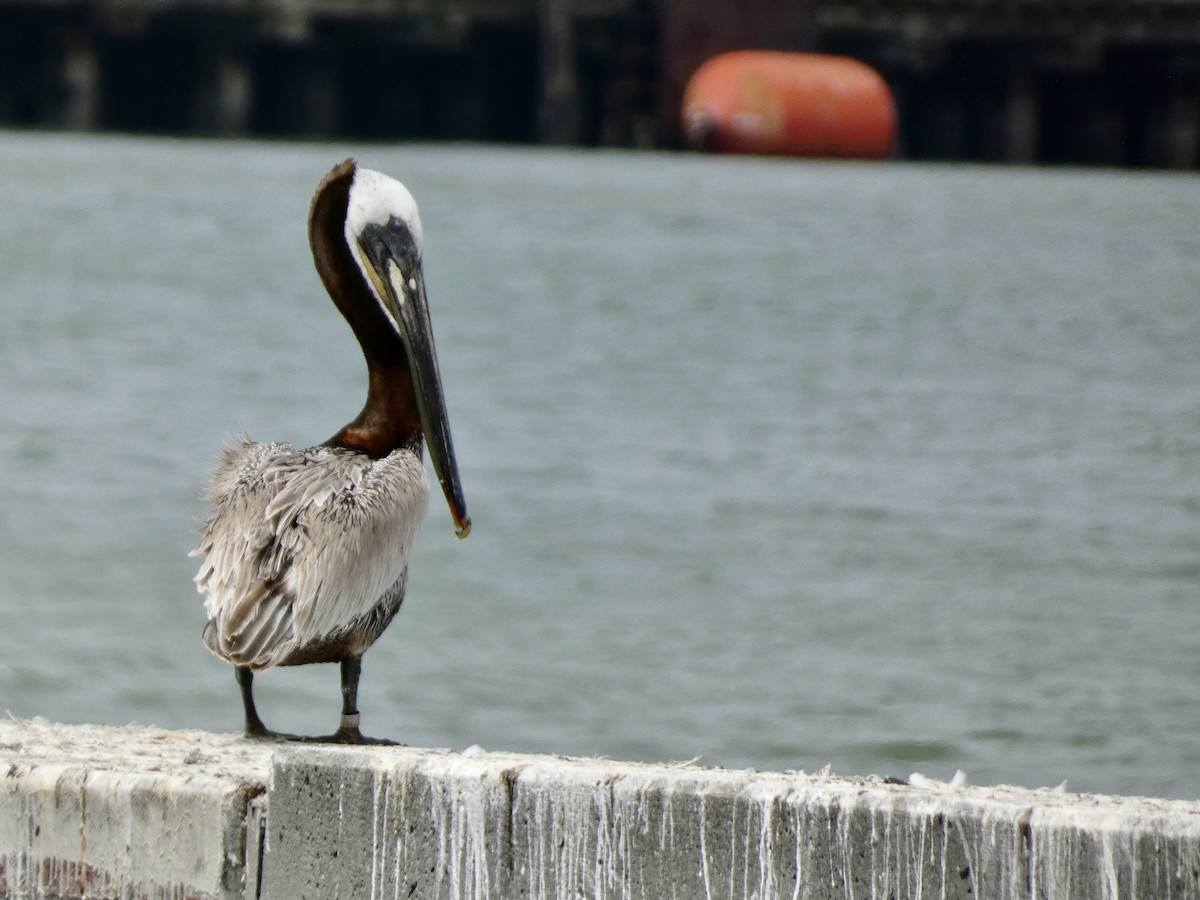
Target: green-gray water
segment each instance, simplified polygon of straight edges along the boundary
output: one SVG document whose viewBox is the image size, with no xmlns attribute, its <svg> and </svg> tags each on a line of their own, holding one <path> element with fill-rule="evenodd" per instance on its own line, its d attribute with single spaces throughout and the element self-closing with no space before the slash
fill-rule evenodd
<svg viewBox="0 0 1200 900">
<path fill-rule="evenodd" d="M 366 381 L 357 345 L 312 272 L 304 225 L 310 193 L 325 170 L 349 154 L 406 182 L 423 208 L 429 295 L 458 455 L 476 530 L 460 543 L 435 492 L 401 616 L 364 660 L 364 730 L 416 744 L 701 761 L 720 765 L 930 775 L 1113 792 L 1200 797 L 1200 177 L 948 166 L 863 165 L 476 147 L 221 143 L 0 133 L 0 706 L 19 716 L 237 730 L 241 711 L 231 670 L 201 647 L 202 605 L 190 582 L 202 483 L 223 439 L 241 433 L 308 444 L 328 437 L 360 408 Z M 283 730 L 329 731 L 339 712 L 335 668 L 271 671 L 257 681 L 264 719 Z"/>
</svg>

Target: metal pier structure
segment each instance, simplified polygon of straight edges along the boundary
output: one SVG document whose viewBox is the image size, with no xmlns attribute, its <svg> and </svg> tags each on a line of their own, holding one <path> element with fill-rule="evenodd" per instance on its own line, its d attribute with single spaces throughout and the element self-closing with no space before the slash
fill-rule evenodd
<svg viewBox="0 0 1200 900">
<path fill-rule="evenodd" d="M 679 103 L 686 80 L 705 59 L 731 49 L 808 50 L 854 56 L 881 71 L 896 97 L 901 129 L 896 155 L 910 158 L 1196 168 L 1200 163 L 1200 0 L 612 0 L 126 0 L 0 0 L 0 126 L 240 136 L 344 136 L 363 139 L 444 139 L 646 147 L 680 147 Z"/>
</svg>

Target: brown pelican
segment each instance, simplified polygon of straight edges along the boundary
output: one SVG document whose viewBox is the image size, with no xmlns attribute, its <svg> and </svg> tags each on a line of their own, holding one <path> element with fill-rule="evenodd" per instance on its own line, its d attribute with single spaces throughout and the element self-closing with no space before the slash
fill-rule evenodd
<svg viewBox="0 0 1200 900">
<path fill-rule="evenodd" d="M 316 268 L 330 296 L 356 335 L 368 365 L 368 400 L 358 416 L 321 445 L 299 450 L 286 443 L 257 443 L 244 437 L 224 450 L 205 494 L 212 508 L 194 555 L 205 557 L 195 578 L 209 617 L 202 636 L 207 648 L 235 665 L 244 706 L 247 737 L 292 737 L 269 732 L 257 713 L 252 694 L 253 673 L 276 666 L 339 662 L 343 705 L 339 729 L 324 740 L 352 743 L 376 742 L 360 733 L 357 692 L 362 656 L 396 615 L 404 598 L 409 554 L 427 506 L 429 484 L 421 459 L 423 438 L 460 538 L 467 536 L 470 526 L 453 449 L 429 317 L 422 268 L 423 235 L 416 204 L 403 184 L 347 160 L 329 173 L 316 189 L 309 212 L 309 237 Z"/>
</svg>

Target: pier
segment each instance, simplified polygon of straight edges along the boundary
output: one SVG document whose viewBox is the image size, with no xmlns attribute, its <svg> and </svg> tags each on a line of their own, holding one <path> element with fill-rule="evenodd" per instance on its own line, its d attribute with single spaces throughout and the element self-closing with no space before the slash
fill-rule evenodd
<svg viewBox="0 0 1200 900">
<path fill-rule="evenodd" d="M 879 69 L 896 96 L 901 132 L 895 155 L 905 158 L 1197 168 L 1200 156 L 1200 0 L 1083 0 L 1069 3 L 1058 0 L 793 0 L 789 2 L 686 0 L 346 0 L 0 0 L 0 126 L 235 136 L 496 141 L 637 147 L 681 147 L 679 108 L 685 81 L 709 57 L 733 49 L 805 50 L 850 55 Z"/>
<path fill-rule="evenodd" d="M 713 769 L 686 763 L 644 764 L 483 751 L 267 744 L 229 735 L 10 720 L 0 725 L 0 898 L 194 898 L 198 900 L 341 898 L 631 897 L 948 898 L 1095 900 L 1130 897 L 1183 898 L 1200 896 L 1200 802 L 1071 794 L 1063 790 L 973 786 L 914 777 L 907 780 Z"/>
</svg>

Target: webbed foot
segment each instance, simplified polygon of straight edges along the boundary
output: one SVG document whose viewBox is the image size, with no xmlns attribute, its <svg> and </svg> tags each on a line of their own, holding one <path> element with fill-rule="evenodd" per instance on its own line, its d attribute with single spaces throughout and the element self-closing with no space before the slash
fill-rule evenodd
<svg viewBox="0 0 1200 900">
<path fill-rule="evenodd" d="M 326 736 L 302 739 L 309 742 L 355 745 L 405 746 L 395 741 L 384 738 L 376 738 L 363 735 L 358 726 L 347 726 L 343 725 L 334 734 Z"/>
<path fill-rule="evenodd" d="M 307 739 L 301 736 L 286 733 L 276 732 L 267 728 L 260 720 L 255 723 L 248 723 L 244 732 L 244 737 L 249 740 L 262 741 L 302 741 Z"/>
<path fill-rule="evenodd" d="M 322 743 L 356 745 L 405 746 L 393 740 L 382 738 L 374 738 L 362 734 L 359 727 L 360 715 L 355 714 L 343 714 L 340 726 L 337 731 L 330 735 L 306 737 L 282 736 L 283 738 L 308 743 Z"/>
</svg>

